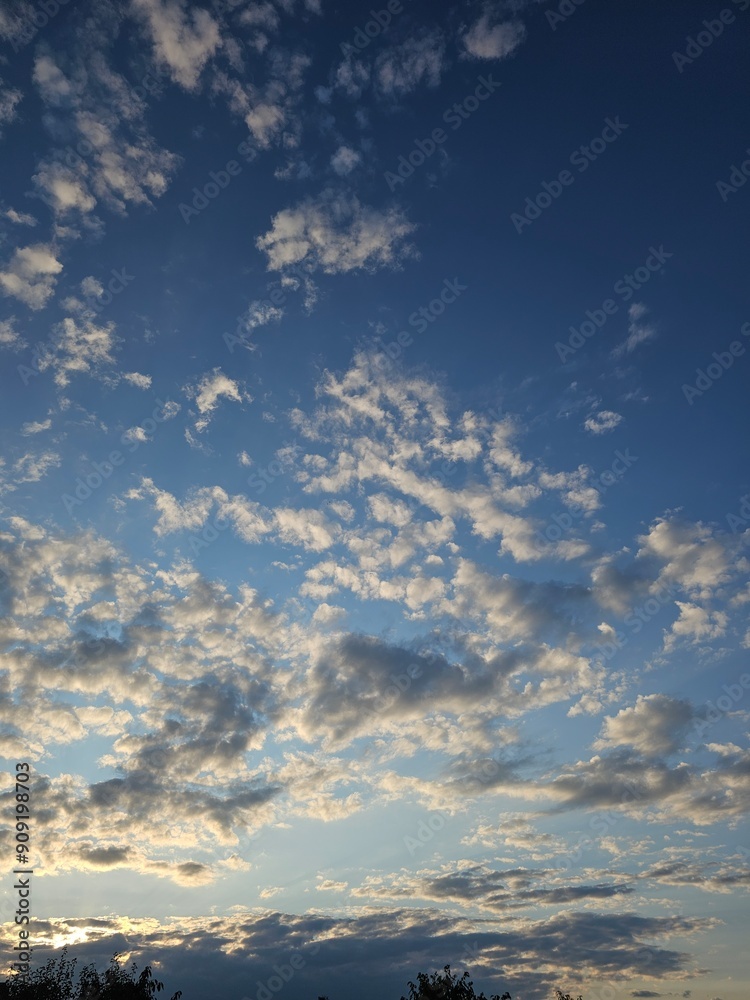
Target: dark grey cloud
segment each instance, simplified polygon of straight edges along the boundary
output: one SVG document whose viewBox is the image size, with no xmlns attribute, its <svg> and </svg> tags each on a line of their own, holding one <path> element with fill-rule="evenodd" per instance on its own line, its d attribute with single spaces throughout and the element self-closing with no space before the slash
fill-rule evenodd
<svg viewBox="0 0 750 1000">
<path fill-rule="evenodd" d="M 322 995 L 376 1000 L 405 993 L 407 981 L 421 971 L 439 969 L 448 963 L 460 970 L 468 966 L 477 986 L 488 991 L 507 990 L 531 1000 L 547 1000 L 553 985 L 563 983 L 573 991 L 584 974 L 620 982 L 641 974 L 659 978 L 684 974 L 691 956 L 654 943 L 672 934 L 687 934 L 709 929 L 713 921 L 678 917 L 644 917 L 629 913 L 569 912 L 545 920 L 515 921 L 511 927 L 488 920 L 472 921 L 427 909 L 381 909 L 347 917 L 236 912 L 232 917 L 183 918 L 175 926 L 130 918 L 124 931 L 117 917 L 38 922 L 37 937 L 41 942 L 53 933 L 86 928 L 91 940 L 70 950 L 83 960 L 105 965 L 114 950 L 128 951 L 138 963 L 152 962 L 169 989 L 184 988 L 186 1000 L 212 1000 L 218 995 L 256 1000 L 260 987 L 281 970 L 293 973 L 275 995 L 285 998 Z M 37 950 L 37 960 L 42 963 L 50 952 L 43 944 Z"/>
</svg>

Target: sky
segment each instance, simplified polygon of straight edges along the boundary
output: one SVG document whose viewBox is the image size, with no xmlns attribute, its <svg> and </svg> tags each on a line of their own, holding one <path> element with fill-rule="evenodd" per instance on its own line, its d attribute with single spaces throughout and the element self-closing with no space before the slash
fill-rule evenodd
<svg viewBox="0 0 750 1000">
<path fill-rule="evenodd" d="M 550 998 L 556 985 L 592 1000 L 659 997 L 746 999 L 750 780 L 750 483 L 747 434 L 750 315 L 747 287 L 750 204 L 750 1 L 606 4 L 597 0 L 336 3 L 332 0 L 8 0 L 0 10 L 0 594 L 3 962 L 17 941 L 13 815 L 16 762 L 29 763 L 33 966 L 65 946 L 103 967 L 115 950 L 145 965 L 187 1000 L 399 999 L 420 970 L 468 969 L 478 988 L 527 1000 Z"/>
</svg>

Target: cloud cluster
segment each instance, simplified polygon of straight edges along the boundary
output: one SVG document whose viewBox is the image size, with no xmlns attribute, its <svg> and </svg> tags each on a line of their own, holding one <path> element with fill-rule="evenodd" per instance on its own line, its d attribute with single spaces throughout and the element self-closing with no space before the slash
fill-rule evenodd
<svg viewBox="0 0 750 1000">
<path fill-rule="evenodd" d="M 239 906 L 230 917 L 187 917 L 163 923 L 147 918 L 104 917 L 38 921 L 38 953 L 43 961 L 51 944 L 84 939 L 87 943 L 72 952 L 105 965 L 113 950 L 125 950 L 141 964 L 152 960 L 170 989 L 188 983 L 199 993 L 210 996 L 218 978 L 227 996 L 251 996 L 283 967 L 291 968 L 296 991 L 312 995 L 323 989 L 331 995 L 346 993 L 352 982 L 352 956 L 356 956 L 358 991 L 363 1000 L 398 994 L 419 970 L 438 968 L 467 954 L 475 982 L 485 988 L 519 990 L 532 1000 L 542 1000 L 558 982 L 579 983 L 582 977 L 622 982 L 646 975 L 657 980 L 691 974 L 689 954 L 668 947 L 670 937 L 709 931 L 716 924 L 712 919 L 648 916 L 569 910 L 545 919 L 466 919 L 430 909 L 377 906 L 336 918 L 316 913 L 297 915 L 270 910 L 258 913 Z"/>
<path fill-rule="evenodd" d="M 56 248 L 51 244 L 38 243 L 16 249 L 4 269 L 0 270 L 0 288 L 5 296 L 14 297 L 35 311 L 45 307 L 54 293 L 57 277 L 63 269 L 63 265 L 57 258 Z"/>
<path fill-rule="evenodd" d="M 406 239 L 416 228 L 397 207 L 380 210 L 361 204 L 356 196 L 328 189 L 316 198 L 310 198 L 292 208 L 282 210 L 273 217 L 271 229 L 257 239 L 256 245 L 267 257 L 269 270 L 283 271 L 285 267 L 302 263 L 330 274 L 363 269 L 372 271 L 384 267 L 396 267 L 415 252 Z"/>
</svg>

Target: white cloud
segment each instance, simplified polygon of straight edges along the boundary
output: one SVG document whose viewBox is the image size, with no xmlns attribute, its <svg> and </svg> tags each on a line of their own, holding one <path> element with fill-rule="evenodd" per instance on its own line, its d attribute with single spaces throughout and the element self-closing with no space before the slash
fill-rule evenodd
<svg viewBox="0 0 750 1000">
<path fill-rule="evenodd" d="M 382 267 L 396 267 L 406 258 L 416 253 L 405 241 L 415 228 L 397 207 L 381 210 L 362 205 L 356 197 L 328 190 L 316 199 L 308 199 L 294 208 L 284 209 L 273 217 L 271 230 L 256 240 L 257 247 L 267 255 L 269 270 L 283 270 L 286 266 L 302 262 L 313 267 L 318 266 L 328 274 L 361 269 L 373 271 Z"/>
<path fill-rule="evenodd" d="M 38 454 L 32 453 L 25 455 L 14 463 L 13 470 L 15 482 L 19 483 L 30 482 L 37 482 L 46 475 L 48 471 L 61 465 L 61 458 L 59 454 L 49 451 Z"/>
<path fill-rule="evenodd" d="M 36 311 L 43 308 L 52 296 L 56 282 L 56 276 L 63 270 L 63 265 L 57 260 L 55 248 L 50 244 L 39 243 L 15 250 L 6 270 L 0 270 L 0 287 L 5 295 L 14 297 Z"/>
<path fill-rule="evenodd" d="M 641 303 L 634 303 L 628 308 L 629 327 L 628 325 L 629 335 L 626 340 L 617 346 L 613 352 L 613 356 L 618 357 L 631 353 L 641 344 L 654 338 L 657 332 L 655 326 L 642 321 L 648 311 L 645 305 Z"/>
<path fill-rule="evenodd" d="M 671 652 L 680 641 L 687 641 L 694 645 L 714 640 L 724 635 L 728 622 L 728 615 L 724 612 L 716 610 L 710 611 L 692 603 L 676 601 L 676 606 L 679 610 L 679 617 L 671 626 L 669 631 L 665 630 L 664 645 L 665 652 Z"/>
<path fill-rule="evenodd" d="M 206 9 L 187 4 L 184 0 L 131 0 L 131 7 L 145 25 L 153 45 L 157 59 L 168 67 L 174 80 L 187 90 L 192 91 L 197 89 L 200 76 L 209 59 L 217 52 L 221 43 L 220 33 L 218 24 Z"/>
<path fill-rule="evenodd" d="M 257 84 L 232 78 L 223 72 L 215 73 L 212 84 L 215 92 L 225 94 L 228 98 L 230 110 L 242 117 L 257 146 L 262 149 L 268 149 L 275 141 L 287 149 L 295 149 L 299 144 L 303 125 L 298 108 L 304 85 L 306 72 L 312 63 L 309 56 L 282 48 L 273 47 L 269 52 L 266 68 L 267 76 L 265 82 Z"/>
<path fill-rule="evenodd" d="M 326 602 L 321 602 L 315 610 L 312 617 L 312 621 L 323 626 L 336 624 L 346 616 L 345 609 L 339 606 L 331 605 Z"/>
<path fill-rule="evenodd" d="M 337 149 L 331 160 L 331 165 L 334 171 L 340 176 L 347 176 L 361 161 L 361 154 L 354 150 L 350 147 L 343 145 Z"/>
<path fill-rule="evenodd" d="M 641 547 L 638 552 L 638 559 L 647 562 L 652 559 L 661 564 L 661 569 L 652 589 L 657 590 L 665 585 L 680 586 L 694 599 L 710 600 L 714 597 L 716 588 L 730 580 L 740 569 L 733 559 L 733 541 L 715 537 L 710 527 L 701 523 L 681 521 L 675 518 L 660 518 L 655 521 L 646 534 L 637 538 Z"/>
<path fill-rule="evenodd" d="M 42 192 L 46 202 L 58 213 L 63 214 L 72 210 L 77 210 L 84 214 L 92 211 L 96 205 L 96 200 L 90 192 L 86 179 L 80 176 L 71 168 L 57 161 L 41 162 L 37 173 L 32 177 L 36 186 Z"/>
<path fill-rule="evenodd" d="M 25 342 L 16 329 L 16 321 L 14 316 L 7 320 L 0 320 L 0 348 L 14 350 L 18 350 L 25 346 Z"/>
<path fill-rule="evenodd" d="M 461 39 L 464 50 L 464 55 L 479 59 L 502 59 L 511 55 L 525 38 L 526 30 L 522 22 L 516 19 L 502 21 L 500 12 L 493 9 L 493 5 L 487 5 L 482 15 L 462 34 Z"/>
<path fill-rule="evenodd" d="M 43 421 L 39 421 L 27 422 L 22 425 L 21 432 L 24 436 L 36 434 L 49 429 L 52 424 L 52 420 L 49 418 Z"/>
<path fill-rule="evenodd" d="M 212 415 L 217 408 L 220 399 L 224 398 L 239 403 L 243 401 L 251 402 L 253 398 L 243 391 L 238 382 L 229 378 L 217 367 L 212 372 L 204 374 L 196 386 L 186 386 L 184 390 L 188 396 L 194 398 L 200 416 L 195 425 L 196 431 L 201 432 L 208 426 Z"/>
<path fill-rule="evenodd" d="M 0 78 L 0 126 L 11 123 L 16 118 L 16 109 L 22 98 L 22 92 L 16 88 L 4 88 L 2 78 Z M 0 136 L 3 130 L 0 127 Z"/>
<path fill-rule="evenodd" d="M 305 549 L 317 552 L 330 548 L 335 542 L 338 532 L 338 526 L 327 519 L 323 513 L 314 509 L 308 509 L 276 508 L 273 513 L 278 529 L 280 540 L 284 543 L 295 545 L 300 545 Z"/>
<path fill-rule="evenodd" d="M 130 384 L 140 389 L 144 390 L 150 388 L 152 381 L 152 376 L 142 374 L 135 372 L 123 373 L 123 379 Z"/>
<path fill-rule="evenodd" d="M 115 332 L 115 325 L 111 322 L 100 325 L 92 319 L 77 319 L 73 317 L 67 317 L 55 328 L 54 348 L 40 359 L 39 366 L 40 371 L 52 368 L 56 384 L 61 387 L 68 385 L 72 376 L 76 374 L 98 375 L 103 369 L 115 367 L 114 352 L 118 342 Z"/>
<path fill-rule="evenodd" d="M 61 132 L 72 133 L 78 140 L 39 163 L 33 179 L 39 196 L 60 216 L 79 212 L 87 227 L 96 229 L 102 222 L 91 215 L 99 201 L 123 215 L 128 204 L 150 205 L 166 191 L 171 176 L 179 162 L 178 157 L 159 147 L 149 134 L 144 119 L 146 104 L 134 95 L 132 83 L 111 68 L 101 52 L 87 57 L 80 55 L 66 61 L 67 76 L 49 53 L 38 52 L 34 66 L 34 81 L 47 108 L 49 127 L 56 142 Z M 95 36 L 95 19 L 91 26 Z"/>
<path fill-rule="evenodd" d="M 5 217 L 15 224 L 28 226 L 32 227 L 38 225 L 38 220 L 33 216 L 31 214 L 19 212 L 11 207 L 4 212 Z"/>
<path fill-rule="evenodd" d="M 99 280 L 92 276 L 87 276 L 80 282 L 80 288 L 83 295 L 87 297 L 99 297 L 104 293 L 104 288 Z"/>
<path fill-rule="evenodd" d="M 610 410 L 602 410 L 592 414 L 585 420 L 584 425 L 585 429 L 594 434 L 600 435 L 612 430 L 622 422 L 623 417 L 619 414 Z"/>
<path fill-rule="evenodd" d="M 628 746 L 647 756 L 657 756 L 674 753 L 680 748 L 694 716 L 693 709 L 687 701 L 672 698 L 662 694 L 639 695 L 634 706 L 621 709 L 616 716 L 604 718 L 601 736 L 593 743 L 594 749 L 603 749 L 611 747 Z"/>
<path fill-rule="evenodd" d="M 149 439 L 145 429 L 139 426 L 135 426 L 127 429 L 122 436 L 123 440 L 141 443 L 148 441 Z"/>
<path fill-rule="evenodd" d="M 283 317 L 284 313 L 283 309 L 260 300 L 254 300 L 249 304 L 247 312 L 243 320 L 245 329 L 249 331 L 272 322 L 278 322 Z"/>
<path fill-rule="evenodd" d="M 438 86 L 444 67 L 445 41 L 439 29 L 412 35 L 403 42 L 387 48 L 376 58 L 374 66 L 374 81 L 377 91 L 388 97 L 400 97 L 411 92 L 422 83 L 434 88 Z"/>
<path fill-rule="evenodd" d="M 35 58 L 33 72 L 33 79 L 43 100 L 47 103 L 54 105 L 60 105 L 73 99 L 76 89 L 74 84 L 61 70 L 51 55 L 41 51 Z"/>
</svg>

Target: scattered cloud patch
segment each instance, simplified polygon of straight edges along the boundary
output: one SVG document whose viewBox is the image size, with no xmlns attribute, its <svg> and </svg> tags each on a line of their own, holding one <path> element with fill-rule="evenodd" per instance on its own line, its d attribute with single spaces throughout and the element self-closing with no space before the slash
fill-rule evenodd
<svg viewBox="0 0 750 1000">
<path fill-rule="evenodd" d="M 256 245 L 267 257 L 269 270 L 280 271 L 289 266 L 303 263 L 313 269 L 317 267 L 330 274 L 359 270 L 374 271 L 384 267 L 398 267 L 406 259 L 415 255 L 415 249 L 406 240 L 416 227 L 408 221 L 400 209 L 393 207 L 381 210 L 362 205 L 356 196 L 328 190 L 315 199 L 308 199 L 293 208 L 283 210 L 273 217 L 271 229 L 256 240 Z"/>
<path fill-rule="evenodd" d="M 600 435 L 608 432 L 614 429 L 622 422 L 623 418 L 620 414 L 610 410 L 602 410 L 594 413 L 587 418 L 584 423 L 584 428 L 593 434 Z"/>
<path fill-rule="evenodd" d="M 461 42 L 464 52 L 464 56 L 483 60 L 494 60 L 508 58 L 526 38 L 526 30 L 523 22 L 517 19 L 505 20 L 501 11 L 490 4 L 486 6 L 481 16 L 465 30 L 461 37 Z"/>
<path fill-rule="evenodd" d="M 239 382 L 230 378 L 217 367 L 211 372 L 204 374 L 195 386 L 187 386 L 183 389 L 189 397 L 195 399 L 195 404 L 200 415 L 195 424 L 196 431 L 200 433 L 207 428 L 222 398 L 238 403 L 252 401 L 252 397 L 242 389 Z"/>
<path fill-rule="evenodd" d="M 38 243 L 15 250 L 5 269 L 0 270 L 0 286 L 4 295 L 14 297 L 36 312 L 44 307 L 53 295 L 57 277 L 63 269 L 63 265 L 57 258 L 57 249 L 51 244 Z"/>
</svg>

